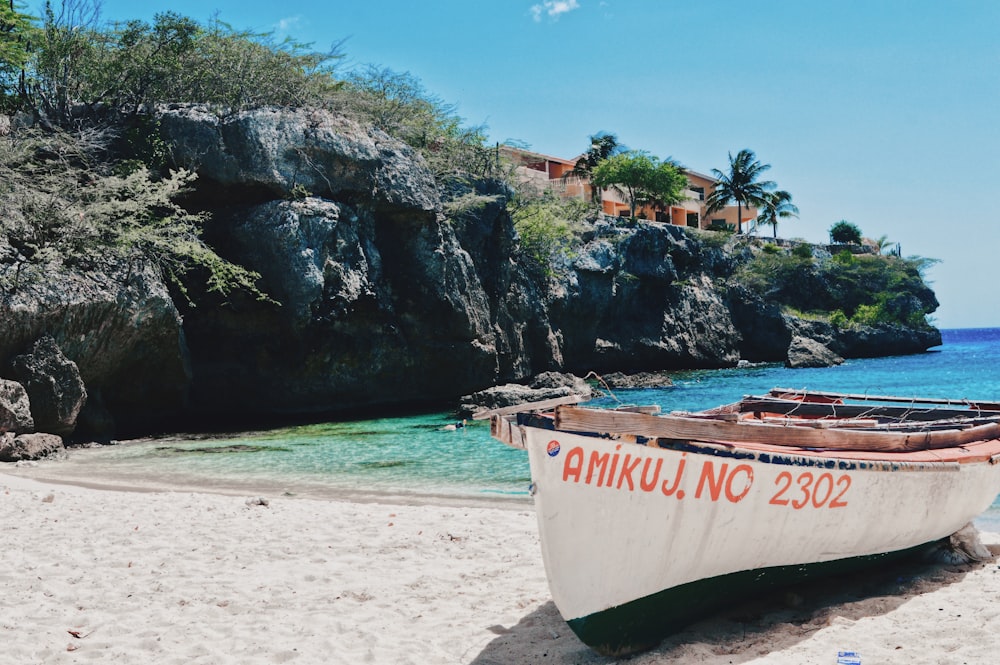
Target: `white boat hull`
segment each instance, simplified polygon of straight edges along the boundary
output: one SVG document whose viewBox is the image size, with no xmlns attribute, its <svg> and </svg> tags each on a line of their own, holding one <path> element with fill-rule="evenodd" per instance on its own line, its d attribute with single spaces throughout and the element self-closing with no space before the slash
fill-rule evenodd
<svg viewBox="0 0 1000 665">
<path fill-rule="evenodd" d="M 636 619 L 635 613 L 662 612 L 664 603 L 686 602 L 684 593 L 671 598 L 671 588 L 701 595 L 710 591 L 697 585 L 706 580 L 737 578 L 741 573 L 847 560 L 902 551 L 949 536 L 987 508 L 1000 490 L 1000 467 L 989 454 L 960 462 L 882 461 L 851 454 L 816 456 L 807 451 L 771 452 L 729 445 L 671 442 L 668 448 L 513 424 L 529 454 L 544 561 L 554 602 L 564 617 L 585 642 L 606 653 L 621 653 L 648 647 L 651 633 L 607 628 L 593 619 L 619 611 L 614 622 L 654 622 L 656 617 Z M 658 604 L 636 602 L 658 597 Z M 600 627 L 588 632 L 586 624 Z"/>
</svg>

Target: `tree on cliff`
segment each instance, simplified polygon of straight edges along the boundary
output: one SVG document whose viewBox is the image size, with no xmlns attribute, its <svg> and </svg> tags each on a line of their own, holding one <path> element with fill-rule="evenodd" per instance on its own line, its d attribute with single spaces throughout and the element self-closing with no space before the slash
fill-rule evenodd
<svg viewBox="0 0 1000 665">
<path fill-rule="evenodd" d="M 829 229 L 830 238 L 832 243 L 837 244 L 861 244 L 862 240 L 862 235 L 858 226 L 845 220 L 840 220 Z"/>
<path fill-rule="evenodd" d="M 712 168 L 712 173 L 718 181 L 714 190 L 706 199 L 708 213 L 716 212 L 735 201 L 737 205 L 737 231 L 742 234 L 742 211 L 744 207 L 764 207 L 768 193 L 777 187 L 773 181 L 763 181 L 759 180 L 762 173 L 770 168 L 770 165 L 759 163 L 753 151 L 746 149 L 739 151 L 735 157 L 729 152 L 729 169 L 727 173 Z"/>
<path fill-rule="evenodd" d="M 799 210 L 792 202 L 791 194 L 783 190 L 769 192 L 765 197 L 764 202 L 759 211 L 757 219 L 757 225 L 772 225 L 773 235 L 775 239 L 777 226 L 780 220 L 789 218 L 798 217 Z"/>
<path fill-rule="evenodd" d="M 625 150 L 613 133 L 601 132 L 590 137 L 591 146 L 577 161 L 573 168 L 563 176 L 563 178 L 576 177 L 591 183 L 592 189 L 591 194 L 593 203 L 600 204 L 602 188 L 593 183 L 592 175 L 594 170 L 600 163 L 608 158 Z"/>
<path fill-rule="evenodd" d="M 10 0 L 9 4 L 0 4 L 0 112 L 8 112 L 16 108 L 16 103 L 24 78 L 24 69 L 30 58 L 29 45 L 37 31 L 33 25 L 30 16 L 17 11 L 14 1 Z"/>
<path fill-rule="evenodd" d="M 592 182 L 599 187 L 613 187 L 624 198 L 630 209 L 630 216 L 635 217 L 637 206 L 646 203 L 659 207 L 667 206 L 682 200 L 682 193 L 687 184 L 687 179 L 680 167 L 670 160 L 661 160 L 643 151 L 632 151 L 613 155 L 596 166 L 592 174 Z"/>
</svg>

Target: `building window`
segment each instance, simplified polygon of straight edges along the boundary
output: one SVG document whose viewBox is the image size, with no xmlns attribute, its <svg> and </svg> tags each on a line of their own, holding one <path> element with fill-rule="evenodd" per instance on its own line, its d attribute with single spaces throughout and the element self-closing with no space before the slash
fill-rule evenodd
<svg viewBox="0 0 1000 665">
<path fill-rule="evenodd" d="M 698 214 L 689 212 L 686 216 L 686 223 L 688 227 L 698 228 L 699 224 Z"/>
</svg>

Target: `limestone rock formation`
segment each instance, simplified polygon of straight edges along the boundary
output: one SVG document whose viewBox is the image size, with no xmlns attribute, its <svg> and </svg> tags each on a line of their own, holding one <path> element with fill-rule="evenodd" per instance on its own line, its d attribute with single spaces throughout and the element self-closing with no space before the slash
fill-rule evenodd
<svg viewBox="0 0 1000 665">
<path fill-rule="evenodd" d="M 844 359 L 816 340 L 799 336 L 792 338 L 787 353 L 786 366 L 793 368 L 826 367 L 842 364 Z"/>
<path fill-rule="evenodd" d="M 640 372 L 629 374 L 618 372 L 611 372 L 600 377 L 602 384 L 613 389 L 664 388 L 674 385 L 667 372 Z"/>
<path fill-rule="evenodd" d="M 642 223 L 634 229 L 599 224 L 592 239 L 585 244 L 553 296 L 550 312 L 553 323 L 562 335 L 566 369 L 581 374 L 591 371 L 636 371 L 654 369 L 733 367 L 739 359 L 737 348 L 740 337 L 722 295 L 711 283 L 716 271 L 724 267 L 719 250 L 704 247 L 678 227 Z"/>
<path fill-rule="evenodd" d="M 0 379 L 0 433 L 18 433 L 30 432 L 34 430 L 34 422 L 32 418 L 28 394 L 20 383 L 10 380 Z"/>
<path fill-rule="evenodd" d="M 462 397 L 458 413 L 459 417 L 466 418 L 481 410 L 487 410 L 575 395 L 590 398 L 594 393 L 592 387 L 584 380 L 571 374 L 563 374 L 555 372 L 546 372 L 537 376 L 528 384 L 510 383 L 493 387 Z"/>
<path fill-rule="evenodd" d="M 207 419 L 250 427 L 257 420 L 292 416 L 353 415 L 364 409 L 451 403 L 459 396 L 510 382 L 509 397 L 492 396 L 493 402 L 540 398 L 530 378 L 549 371 L 589 374 L 654 372 L 787 360 L 790 347 L 821 346 L 842 357 L 914 353 L 941 343 L 934 328 L 887 325 L 841 327 L 788 312 L 837 309 L 838 288 L 823 271 L 810 270 L 764 294 L 741 282 L 739 270 L 758 249 L 747 239 L 700 233 L 661 223 L 598 218 L 579 230 L 581 243 L 564 261 L 542 270 L 524 255 L 510 209 L 511 189 L 501 181 L 458 178 L 437 181 L 418 152 L 381 132 L 323 110 L 267 109 L 222 114 L 198 107 L 177 105 L 158 109 L 155 119 L 177 165 L 195 169 L 200 177 L 184 202 L 189 209 L 210 213 L 203 237 L 221 256 L 262 274 L 259 287 L 271 297 L 263 302 L 244 292 L 222 297 L 207 291 L 195 270 L 181 288 L 168 287 L 154 268 L 138 264 L 85 272 L 67 267 L 18 273 L 17 288 L 0 290 L 0 377 L 15 377 L 14 358 L 25 354 L 45 333 L 78 369 L 88 395 L 74 434 L 102 439 L 164 428 L 196 428 Z M 916 321 L 937 302 L 916 273 L 907 277 L 908 285 L 880 304 L 897 321 Z M 870 289 L 862 282 L 842 311 L 853 312 Z M 24 431 L 25 421 L 8 416 L 11 431 Z M 9 262 L 0 237 L 0 267 Z"/>
<path fill-rule="evenodd" d="M 282 198 L 299 188 L 314 196 L 332 200 L 375 202 L 401 208 L 435 212 L 439 203 L 432 174 L 418 164 L 420 160 L 411 148 L 376 129 L 362 127 L 353 121 L 323 110 L 261 108 L 221 117 L 203 107 L 177 105 L 159 110 L 158 121 L 178 163 L 207 176 L 221 186 L 256 189 L 265 198 Z"/>
<path fill-rule="evenodd" d="M 221 118 L 192 107 L 165 110 L 159 118 L 178 158 L 198 168 L 205 204 L 215 218 L 208 238 L 226 257 L 261 273 L 261 288 L 281 305 L 240 301 L 236 307 L 198 307 L 185 313 L 185 326 L 197 378 L 193 393 L 193 409 L 203 415 L 321 413 L 389 403 L 437 401 L 492 383 L 498 374 L 494 332 L 487 299 L 471 259 L 444 218 L 435 181 L 418 154 L 390 137 L 321 111 L 259 110 Z M 295 201 L 298 186 L 314 195 Z"/>
<path fill-rule="evenodd" d="M 185 408 L 190 379 L 187 348 L 179 314 L 162 279 L 147 265 L 119 265 L 100 271 L 86 271 L 56 265 L 40 272 L 29 266 L 22 270 L 17 290 L 4 292 L 0 298 L 0 319 L 3 323 L 3 333 L 0 337 L 0 376 L 12 376 L 11 359 L 25 353 L 42 336 L 49 334 L 66 358 L 74 362 L 87 389 L 102 391 L 106 403 L 120 425 L 148 431 Z M 5 249 L 0 239 L 0 256 Z"/>
<path fill-rule="evenodd" d="M 62 438 L 57 435 L 42 433 L 29 433 L 16 436 L 9 432 L 0 434 L 0 462 L 13 462 L 33 460 L 37 460 L 62 451 L 64 447 Z"/>
<path fill-rule="evenodd" d="M 35 429 L 42 432 L 61 435 L 69 435 L 75 427 L 77 417 L 88 396 L 76 364 L 65 357 L 51 336 L 45 335 L 34 344 L 28 353 L 17 356 L 12 360 L 13 374 L 24 387 L 29 397 Z"/>
</svg>

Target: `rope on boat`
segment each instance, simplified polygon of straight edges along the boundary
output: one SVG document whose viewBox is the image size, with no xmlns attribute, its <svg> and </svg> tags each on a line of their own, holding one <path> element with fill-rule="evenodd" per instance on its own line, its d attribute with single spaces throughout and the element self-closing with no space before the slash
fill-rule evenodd
<svg viewBox="0 0 1000 665">
<path fill-rule="evenodd" d="M 592 378 L 599 382 L 612 398 L 619 404 L 624 404 L 624 402 L 616 396 L 606 381 L 600 375 L 593 371 L 590 371 L 583 377 L 585 381 Z"/>
</svg>

